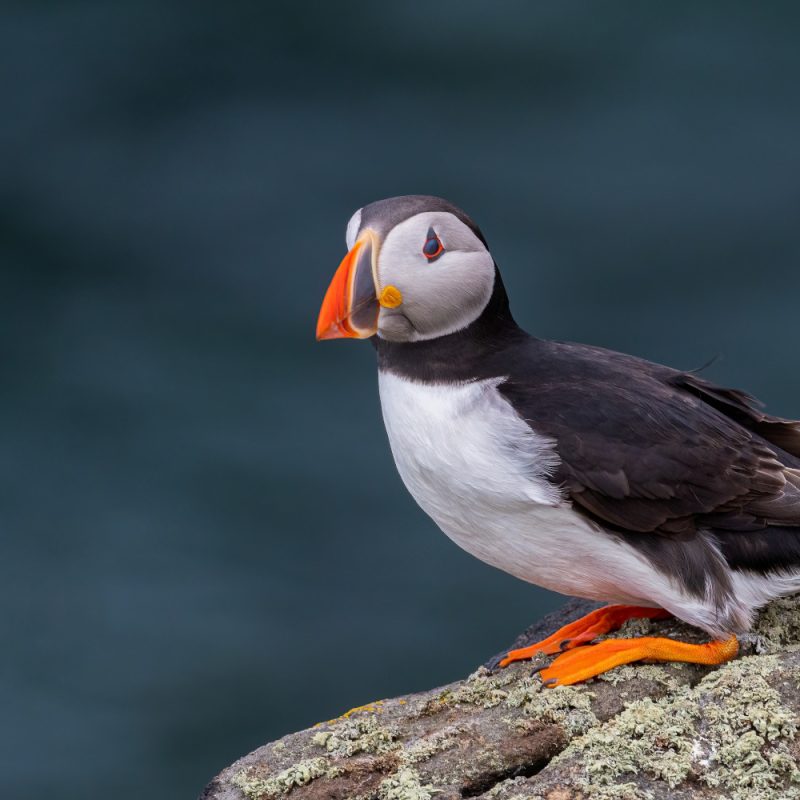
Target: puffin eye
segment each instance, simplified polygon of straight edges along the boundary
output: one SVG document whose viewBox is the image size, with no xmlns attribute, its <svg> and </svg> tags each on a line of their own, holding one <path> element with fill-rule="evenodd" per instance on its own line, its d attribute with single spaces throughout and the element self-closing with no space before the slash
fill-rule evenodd
<svg viewBox="0 0 800 800">
<path fill-rule="evenodd" d="M 436 260 L 444 251 L 443 245 L 433 228 L 428 228 L 426 241 L 422 249 L 423 254 L 429 262 Z"/>
</svg>

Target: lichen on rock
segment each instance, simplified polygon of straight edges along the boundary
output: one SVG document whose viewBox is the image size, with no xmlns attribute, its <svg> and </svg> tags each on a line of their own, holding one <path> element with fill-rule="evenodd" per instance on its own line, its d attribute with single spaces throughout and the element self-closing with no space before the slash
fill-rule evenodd
<svg viewBox="0 0 800 800">
<path fill-rule="evenodd" d="M 378 790 L 378 800 L 432 800 L 436 790 L 430 785 L 425 785 L 421 783 L 419 774 L 412 768 L 404 767 L 394 774 L 382 781 Z"/>
<path fill-rule="evenodd" d="M 384 753 L 396 748 L 397 731 L 390 726 L 384 726 L 379 723 L 374 715 L 361 715 L 351 718 L 341 718 L 330 723 L 330 729 L 316 733 L 312 738 L 313 743 L 325 748 L 331 755 L 342 757 L 351 756 L 361 752 L 372 753 Z"/>
<path fill-rule="evenodd" d="M 352 710 L 342 716 L 263 747 L 228 768 L 206 788 L 205 800 L 571 800 L 800 800 L 800 599 L 790 598 L 773 602 L 758 618 L 752 636 L 742 639 L 742 657 L 718 667 L 666 664 L 633 664 L 619 667 L 585 685 L 544 688 L 534 670 L 549 660 L 543 656 L 496 671 L 482 667 L 462 681 L 415 695 L 375 702 Z M 629 623 L 616 636 L 659 635 L 699 642 L 703 635 L 674 620 Z M 573 603 L 567 619 L 557 616 L 527 633 L 535 641 L 584 611 Z M 515 646 L 526 646 L 525 636 Z"/>
<path fill-rule="evenodd" d="M 506 705 L 511 708 L 522 708 L 526 714 L 544 722 L 553 722 L 564 726 L 571 735 L 582 733 L 596 725 L 598 721 L 592 709 L 592 700 L 595 695 L 585 687 L 562 686 L 551 689 L 544 688 L 537 676 L 522 679 L 508 695 Z"/>
<path fill-rule="evenodd" d="M 455 707 L 461 704 L 467 704 L 479 706 L 485 709 L 493 708 L 504 702 L 508 695 L 507 686 L 514 682 L 514 676 L 506 671 L 491 672 L 484 667 L 480 667 L 457 686 L 444 689 L 433 698 L 427 710 L 432 713 L 445 707 Z"/>
<path fill-rule="evenodd" d="M 781 598 L 773 601 L 760 612 L 753 628 L 753 634 L 761 638 L 762 651 L 771 653 L 779 652 L 787 645 L 800 643 L 800 613 L 798 613 L 798 596 Z"/>
<path fill-rule="evenodd" d="M 241 790 L 248 798 L 272 798 L 286 794 L 294 787 L 307 785 L 312 781 L 324 775 L 333 775 L 336 771 L 325 758 L 304 759 L 273 776 L 261 776 L 257 770 L 250 770 L 246 769 L 234 775 L 231 782 Z"/>
<path fill-rule="evenodd" d="M 574 780 L 593 795 L 601 787 L 616 784 L 619 777 L 643 774 L 661 781 L 672 789 L 688 779 L 712 787 L 721 787 L 732 800 L 756 800 L 760 797 L 788 797 L 800 788 L 800 772 L 790 746 L 797 733 L 797 710 L 785 706 L 777 689 L 766 680 L 779 674 L 780 666 L 775 656 L 751 656 L 726 665 L 708 675 L 694 688 L 686 688 L 662 700 L 643 699 L 631 704 L 613 720 L 575 740 L 553 761 L 583 765 Z"/>
</svg>

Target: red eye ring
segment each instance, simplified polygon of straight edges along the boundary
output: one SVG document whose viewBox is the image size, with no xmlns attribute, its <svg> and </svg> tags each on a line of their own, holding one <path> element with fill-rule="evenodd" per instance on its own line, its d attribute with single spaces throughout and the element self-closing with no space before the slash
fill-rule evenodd
<svg viewBox="0 0 800 800">
<path fill-rule="evenodd" d="M 428 229 L 426 241 L 422 249 L 423 254 L 429 262 L 430 262 L 438 258 L 444 251 L 441 241 L 435 231 L 431 228 Z"/>
</svg>

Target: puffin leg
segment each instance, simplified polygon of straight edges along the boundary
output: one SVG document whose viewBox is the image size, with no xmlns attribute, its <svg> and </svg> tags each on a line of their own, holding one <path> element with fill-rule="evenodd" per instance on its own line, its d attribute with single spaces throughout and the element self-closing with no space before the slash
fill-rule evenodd
<svg viewBox="0 0 800 800">
<path fill-rule="evenodd" d="M 658 608 L 623 605 L 611 605 L 596 610 L 561 628 L 549 637 L 529 646 L 511 651 L 498 663 L 502 668 L 515 661 L 531 659 L 536 653 L 557 654 L 589 642 L 599 636 L 619 629 L 627 620 L 635 618 L 666 619 L 672 616 L 668 611 Z"/>
<path fill-rule="evenodd" d="M 700 644 L 692 644 L 661 637 L 642 637 L 634 639 L 609 639 L 593 646 L 562 654 L 540 673 L 544 684 L 549 687 L 573 684 L 587 680 L 620 665 L 642 660 L 666 662 L 682 662 L 715 665 L 729 661 L 737 655 L 739 647 L 737 637 L 732 634 L 729 639 Z"/>
</svg>

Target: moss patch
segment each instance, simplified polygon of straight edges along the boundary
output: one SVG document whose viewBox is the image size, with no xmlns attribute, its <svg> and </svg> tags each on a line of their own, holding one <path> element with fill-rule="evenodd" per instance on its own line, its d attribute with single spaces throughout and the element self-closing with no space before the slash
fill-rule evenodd
<svg viewBox="0 0 800 800">
<path fill-rule="evenodd" d="M 474 705 L 486 709 L 495 707 L 504 702 L 508 695 L 507 686 L 516 682 L 518 675 L 509 670 L 504 670 L 494 673 L 489 672 L 485 667 L 481 667 L 473 673 L 462 683 L 455 687 L 449 687 L 441 692 L 426 705 L 425 713 L 429 714 L 436 713 L 446 707 L 453 707 L 463 704 Z"/>
<path fill-rule="evenodd" d="M 332 767 L 327 759 L 321 757 L 303 760 L 272 776 L 261 775 L 257 769 L 253 768 L 244 769 L 233 777 L 231 782 L 240 789 L 251 800 L 278 797 L 287 793 L 294 787 L 306 785 L 317 778 L 324 776 L 333 777 L 341 771 Z"/>
<path fill-rule="evenodd" d="M 406 766 L 381 782 L 378 792 L 379 800 L 431 800 L 438 791 L 429 784 L 422 784 L 418 772 L 412 768 Z"/>
<path fill-rule="evenodd" d="M 584 688 L 576 688 L 569 686 L 557 687 L 550 689 L 542 687 L 539 677 L 527 677 L 520 681 L 517 686 L 508 693 L 505 704 L 510 708 L 522 708 L 525 713 L 540 721 L 557 723 L 563 726 L 572 735 L 581 734 L 598 724 L 598 720 L 592 710 L 593 693 Z"/>
<path fill-rule="evenodd" d="M 638 679 L 650 680 L 663 686 L 671 692 L 675 692 L 679 690 L 685 685 L 686 681 L 679 678 L 680 674 L 689 670 L 688 665 L 681 663 L 658 664 L 636 663 L 637 664 L 622 665 L 600 675 L 595 679 L 616 685 Z"/>
<path fill-rule="evenodd" d="M 347 719 L 341 718 L 330 725 L 332 729 L 316 733 L 312 738 L 312 742 L 317 746 L 324 747 L 327 752 L 334 756 L 343 757 L 351 756 L 360 752 L 377 754 L 384 753 L 397 748 L 397 732 L 393 727 L 380 725 L 374 715 L 367 715 Z"/>
<path fill-rule="evenodd" d="M 437 754 L 456 746 L 463 736 L 463 730 L 458 727 L 451 727 L 433 733 L 412 743 L 400 753 L 400 759 L 403 764 L 409 765 L 425 761 Z"/>
<path fill-rule="evenodd" d="M 786 644 L 800 642 L 800 615 L 798 611 L 798 603 L 796 598 L 781 598 L 774 601 L 761 611 L 753 628 L 753 632 L 761 638 L 762 648 L 767 653 L 777 652 Z"/>
<path fill-rule="evenodd" d="M 745 658 L 731 663 L 708 675 L 694 688 L 685 688 L 671 697 L 657 701 L 645 699 L 633 703 L 611 721 L 574 741 L 552 763 L 581 763 L 581 783 L 593 798 L 602 787 L 617 787 L 616 780 L 621 777 L 641 774 L 664 781 L 672 789 L 688 779 L 724 789 L 732 800 L 800 797 L 800 774 L 789 747 L 797 732 L 794 712 L 783 705 L 779 693 L 765 679 L 780 668 L 775 656 Z"/>
</svg>

